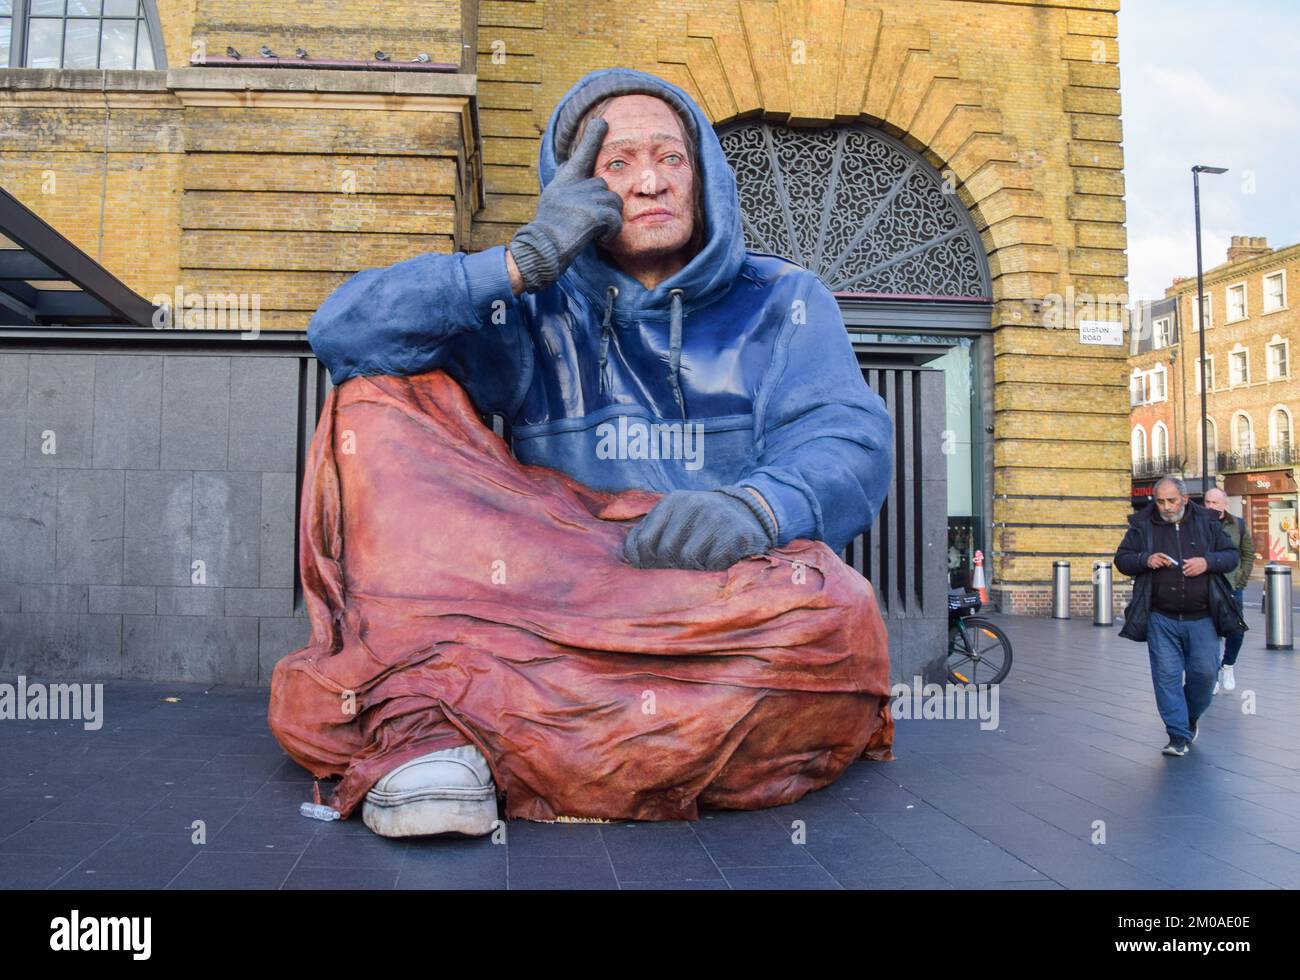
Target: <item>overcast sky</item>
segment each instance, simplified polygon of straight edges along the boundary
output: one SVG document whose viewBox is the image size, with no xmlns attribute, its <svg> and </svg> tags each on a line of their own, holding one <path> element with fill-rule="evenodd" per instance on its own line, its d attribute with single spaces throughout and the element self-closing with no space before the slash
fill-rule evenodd
<svg viewBox="0 0 1300 980">
<path fill-rule="evenodd" d="M 1229 167 L 1227 175 L 1201 175 L 1204 264 L 1207 269 L 1224 261 L 1230 235 L 1262 235 L 1273 248 L 1300 243 L 1300 203 L 1296 170 L 1300 149 L 1300 3 L 1287 0 L 1122 0 L 1119 20 L 1130 288 L 1130 301 L 1160 298 L 1175 275 L 1195 275 L 1195 241 L 1190 167 L 1196 163 Z"/>
</svg>

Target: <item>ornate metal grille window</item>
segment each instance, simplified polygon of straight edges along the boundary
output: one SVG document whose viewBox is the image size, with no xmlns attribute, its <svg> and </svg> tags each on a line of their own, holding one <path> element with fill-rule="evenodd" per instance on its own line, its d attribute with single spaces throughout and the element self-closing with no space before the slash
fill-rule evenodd
<svg viewBox="0 0 1300 980">
<path fill-rule="evenodd" d="M 819 275 L 833 291 L 931 297 L 989 297 L 991 292 L 984 247 L 966 209 L 927 161 L 897 141 L 869 127 L 847 126 L 811 130 L 747 121 L 719 133 L 723 150 L 736 175 L 748 249 L 791 259 Z"/>
</svg>

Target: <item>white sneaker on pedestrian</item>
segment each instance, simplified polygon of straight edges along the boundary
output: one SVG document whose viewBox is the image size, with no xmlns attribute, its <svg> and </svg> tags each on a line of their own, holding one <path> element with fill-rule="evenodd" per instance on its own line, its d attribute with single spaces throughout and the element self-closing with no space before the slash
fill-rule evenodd
<svg viewBox="0 0 1300 980">
<path fill-rule="evenodd" d="M 1228 691 L 1232 691 L 1236 689 L 1233 665 L 1224 665 L 1220 671 L 1220 680 L 1223 690 Z"/>
<path fill-rule="evenodd" d="M 1220 681 L 1216 678 L 1214 688 L 1211 695 L 1218 695 L 1220 692 Z"/>
<path fill-rule="evenodd" d="M 386 837 L 403 837 L 455 833 L 478 836 L 490 833 L 497 818 L 496 790 L 487 761 L 474 745 L 465 745 L 433 752 L 398 766 L 385 775 L 366 796 L 363 808 L 363 821 L 373 832 Z"/>
</svg>

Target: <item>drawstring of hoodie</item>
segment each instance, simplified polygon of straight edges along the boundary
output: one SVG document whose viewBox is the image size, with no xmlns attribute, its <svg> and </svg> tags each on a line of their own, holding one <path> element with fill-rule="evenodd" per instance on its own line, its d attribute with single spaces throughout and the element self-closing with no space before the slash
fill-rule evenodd
<svg viewBox="0 0 1300 980">
<path fill-rule="evenodd" d="M 680 386 L 679 371 L 682 341 L 682 298 L 683 291 L 679 288 L 675 288 L 670 291 L 671 302 L 669 358 L 670 362 L 669 379 L 683 420 L 686 420 L 684 405 L 684 401 Z"/>
<path fill-rule="evenodd" d="M 618 294 L 618 286 L 610 285 L 607 289 L 607 298 L 606 307 L 602 324 L 602 331 L 599 348 L 599 390 L 603 393 L 606 387 L 608 350 L 610 337 L 612 329 L 611 322 L 614 301 Z"/>
<path fill-rule="evenodd" d="M 674 287 L 670 292 L 669 380 L 682 420 L 686 419 L 684 403 L 680 382 L 680 363 L 683 331 L 682 290 Z M 607 297 L 599 348 L 599 390 L 603 393 L 608 385 L 612 390 L 612 382 L 608 374 L 608 350 L 612 326 L 613 305 L 618 293 L 618 287 L 610 284 L 607 288 Z"/>
</svg>

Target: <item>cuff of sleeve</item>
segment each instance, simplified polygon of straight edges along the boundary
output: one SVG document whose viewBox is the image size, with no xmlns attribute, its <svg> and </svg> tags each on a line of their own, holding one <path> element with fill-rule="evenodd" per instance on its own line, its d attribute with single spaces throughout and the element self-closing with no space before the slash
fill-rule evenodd
<svg viewBox="0 0 1300 980">
<path fill-rule="evenodd" d="M 500 299 L 508 303 L 514 299 L 506 258 L 506 246 L 499 245 L 480 252 L 467 254 L 462 263 L 468 286 L 469 299 L 477 317 L 482 320 L 491 314 L 493 302 Z"/>
<path fill-rule="evenodd" d="M 742 502 L 760 525 L 767 536 L 771 546 L 775 546 L 779 535 L 779 529 L 774 514 L 766 502 L 754 488 L 743 485 L 733 487 L 718 487 L 717 491 Z"/>
<path fill-rule="evenodd" d="M 803 493 L 762 473 L 758 473 L 737 482 L 739 486 L 749 486 L 758 491 L 768 503 L 776 517 L 778 528 L 777 544 L 783 545 L 797 539 L 817 537 L 816 517 Z"/>
</svg>

